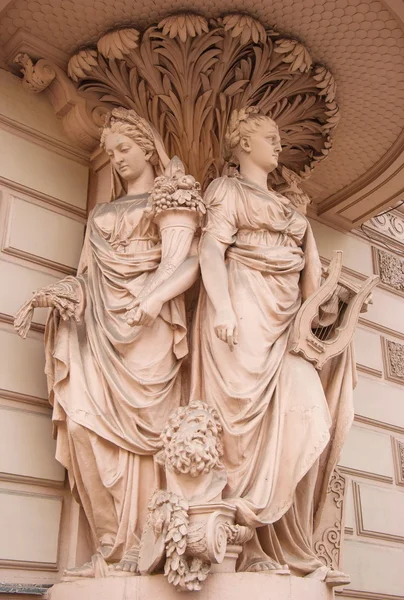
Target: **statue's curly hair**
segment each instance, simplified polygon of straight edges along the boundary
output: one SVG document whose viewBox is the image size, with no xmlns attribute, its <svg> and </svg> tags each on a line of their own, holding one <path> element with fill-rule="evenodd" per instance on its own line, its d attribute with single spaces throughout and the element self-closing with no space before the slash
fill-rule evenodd
<svg viewBox="0 0 404 600">
<path fill-rule="evenodd" d="M 150 164 L 155 168 L 159 162 L 159 157 L 156 148 L 152 129 L 147 121 L 141 117 L 134 111 L 119 107 L 112 110 L 106 117 L 105 123 L 102 132 L 100 142 L 101 147 L 105 150 L 105 144 L 106 138 L 109 133 L 119 133 L 128 137 L 134 141 L 145 153 L 151 153 Z"/>
<path fill-rule="evenodd" d="M 202 401 L 193 401 L 187 406 L 178 408 L 169 418 L 160 436 L 160 444 L 161 450 L 157 457 L 159 463 L 164 465 L 176 473 L 190 474 L 193 478 L 203 473 L 208 473 L 213 469 L 221 466 L 220 459 L 223 453 L 221 438 L 222 427 L 217 411 Z M 201 411 L 197 430 L 192 430 L 187 434 L 179 434 L 182 423 L 195 411 Z"/>
<path fill-rule="evenodd" d="M 239 110 L 234 110 L 231 114 L 224 138 L 224 156 L 225 160 L 234 164 L 238 164 L 238 160 L 237 155 L 239 147 L 240 141 L 243 137 L 255 132 L 261 124 L 268 121 L 273 124 L 274 128 L 278 129 L 276 123 L 268 116 L 261 113 L 258 107 L 247 107 Z"/>
</svg>

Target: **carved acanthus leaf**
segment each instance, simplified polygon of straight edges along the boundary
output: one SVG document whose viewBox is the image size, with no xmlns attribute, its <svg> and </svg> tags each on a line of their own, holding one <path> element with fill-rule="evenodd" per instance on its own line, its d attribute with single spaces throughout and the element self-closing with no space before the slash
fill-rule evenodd
<svg viewBox="0 0 404 600">
<path fill-rule="evenodd" d="M 280 39 L 275 41 L 275 46 L 274 51 L 282 56 L 282 62 L 290 64 L 290 70 L 293 72 L 298 71 L 302 72 L 307 72 L 311 69 L 313 62 L 310 55 L 304 45 L 293 39 Z"/>
<path fill-rule="evenodd" d="M 208 32 L 209 28 L 207 20 L 202 16 L 189 13 L 183 13 L 167 17 L 158 23 L 158 28 L 162 30 L 163 35 L 167 35 L 172 39 L 178 37 L 184 44 L 188 36 L 192 38 L 198 35 L 198 36 Z"/>
<path fill-rule="evenodd" d="M 134 49 L 138 47 L 139 37 L 139 32 L 133 28 L 125 28 L 110 32 L 101 37 L 97 44 L 98 51 L 107 58 L 122 59 L 131 53 Z"/>
<path fill-rule="evenodd" d="M 76 54 L 70 58 L 67 69 L 68 75 L 73 81 L 77 82 L 85 77 L 90 74 L 93 68 L 97 66 L 97 51 L 93 49 L 83 49 Z"/>
<path fill-rule="evenodd" d="M 248 15 L 238 14 L 231 14 L 223 17 L 223 23 L 225 31 L 229 31 L 232 37 L 235 38 L 240 37 L 240 43 L 245 44 L 252 40 L 255 44 L 259 42 L 264 43 L 266 42 L 267 36 L 265 29 L 259 21 Z"/>
<path fill-rule="evenodd" d="M 177 155 L 183 161 L 186 171 L 200 181 L 204 190 L 213 178 L 221 175 L 225 166 L 222 149 L 224 133 L 232 110 L 248 106 L 257 106 L 261 112 L 274 118 L 279 126 L 284 147 L 279 168 L 274 175 L 274 183 L 284 183 L 281 171 L 281 165 L 305 177 L 309 176 L 314 165 L 327 156 L 332 143 L 330 135 L 338 121 L 338 106 L 329 98 L 336 85 L 328 71 L 316 71 L 308 52 L 299 41 L 283 38 L 273 30 L 266 30 L 260 22 L 246 14 L 231 14 L 209 22 L 199 15 L 187 13 L 167 17 L 144 31 L 140 39 L 137 32 L 132 35 L 133 48 L 123 41 L 127 29 L 108 33 L 100 39 L 97 63 L 80 81 L 79 89 L 82 96 L 94 95 L 109 108 L 116 106 L 132 108 L 154 125 L 162 136 L 169 155 Z"/>
</svg>

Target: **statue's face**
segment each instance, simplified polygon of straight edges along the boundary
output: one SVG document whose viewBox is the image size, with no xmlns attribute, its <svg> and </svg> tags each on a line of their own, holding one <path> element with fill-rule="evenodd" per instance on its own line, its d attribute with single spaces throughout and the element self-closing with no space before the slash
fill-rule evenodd
<svg viewBox="0 0 404 600">
<path fill-rule="evenodd" d="M 148 163 L 149 157 L 141 147 L 133 140 L 129 137 L 119 133 L 110 132 L 106 137 L 105 142 L 105 149 L 113 166 L 122 178 L 127 181 L 132 181 L 137 179 L 144 171 Z"/>
<path fill-rule="evenodd" d="M 249 154 L 250 159 L 257 165 L 269 173 L 275 169 L 278 165 L 278 158 L 282 149 L 281 142 L 278 130 L 270 121 L 260 124 L 258 129 L 241 140 L 241 146 L 243 150 Z"/>
</svg>

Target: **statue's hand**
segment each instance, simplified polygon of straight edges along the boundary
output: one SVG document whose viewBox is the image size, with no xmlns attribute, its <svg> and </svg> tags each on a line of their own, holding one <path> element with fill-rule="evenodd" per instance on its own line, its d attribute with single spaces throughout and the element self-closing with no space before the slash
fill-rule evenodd
<svg viewBox="0 0 404 600">
<path fill-rule="evenodd" d="M 155 294 L 148 294 L 150 295 L 136 299 L 130 310 L 126 313 L 126 321 L 131 326 L 144 326 L 148 327 L 152 325 L 157 317 L 160 313 L 164 302 Z"/>
<path fill-rule="evenodd" d="M 218 338 L 224 342 L 228 344 L 230 350 L 233 351 L 235 346 L 238 342 L 238 337 L 237 324 L 236 317 L 232 309 L 225 309 L 216 312 L 214 323 L 215 332 Z"/>
<path fill-rule="evenodd" d="M 16 315 L 14 322 L 14 326 L 20 336 L 25 338 L 27 334 L 31 324 L 34 308 L 54 308 L 58 310 L 62 319 L 66 320 L 73 317 L 77 321 L 79 321 L 79 316 L 77 312 L 80 300 L 72 283 L 73 277 L 69 281 L 65 280 L 38 290 L 32 296 L 19 310 Z"/>
</svg>

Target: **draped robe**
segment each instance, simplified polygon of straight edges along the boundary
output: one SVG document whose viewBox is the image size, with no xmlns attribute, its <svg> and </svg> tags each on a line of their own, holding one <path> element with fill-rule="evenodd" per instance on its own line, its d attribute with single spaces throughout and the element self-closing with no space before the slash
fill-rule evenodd
<svg viewBox="0 0 404 600">
<path fill-rule="evenodd" d="M 156 452 L 159 435 L 171 412 L 179 406 L 181 390 L 180 367 L 187 350 L 184 301 L 182 295 L 165 304 L 151 327 L 129 326 L 125 319 L 126 312 L 153 275 L 160 262 L 161 242 L 158 229 L 145 209 L 147 200 L 144 195 L 123 197 L 110 203 L 97 205 L 90 215 L 77 278 L 68 278 L 80 297 L 82 317 L 79 323 L 72 319 L 61 321 L 56 310 L 51 313 L 46 330 L 46 370 L 57 440 L 57 458 L 67 469 L 73 494 L 83 507 L 91 528 L 94 544 L 107 547 L 109 562 L 119 561 L 127 552 L 138 548 L 150 497 L 158 484 L 152 457 Z"/>
<path fill-rule="evenodd" d="M 229 479 L 223 497 L 237 505 L 237 522 L 257 529 L 255 536 L 245 547 L 239 563 L 239 570 L 245 570 L 269 556 L 290 565 L 292 572 L 305 575 L 322 565 L 312 551 L 312 537 L 315 519 L 319 519 L 330 475 L 338 459 L 343 441 L 352 421 L 352 362 L 349 350 L 326 366 L 321 378 L 312 364 L 288 351 L 291 326 L 303 300 L 317 290 L 321 280 L 321 265 L 310 225 L 305 217 L 297 212 L 286 198 L 274 192 L 265 192 L 242 180 L 225 177 L 214 180 L 206 192 L 207 216 L 204 232 L 228 246 L 225 256 L 231 302 L 237 320 L 238 342 L 233 351 L 216 336 L 214 329 L 215 312 L 205 290 L 201 289 L 192 340 L 192 399 L 203 399 L 216 408 L 223 424 L 224 464 Z"/>
</svg>

